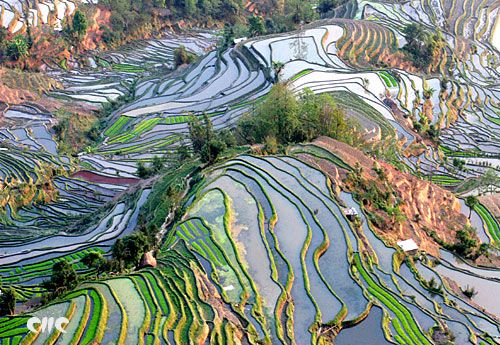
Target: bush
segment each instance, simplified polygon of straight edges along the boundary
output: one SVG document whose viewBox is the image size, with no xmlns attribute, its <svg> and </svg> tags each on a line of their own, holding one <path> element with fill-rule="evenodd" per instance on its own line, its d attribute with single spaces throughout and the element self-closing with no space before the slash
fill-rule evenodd
<svg viewBox="0 0 500 345">
<path fill-rule="evenodd" d="M 21 35 L 17 35 L 11 40 L 7 41 L 6 46 L 6 55 L 10 60 L 15 61 L 21 60 L 29 55 L 29 47 L 28 42 L 25 36 Z"/>
<path fill-rule="evenodd" d="M 469 287 L 468 285 L 465 289 L 461 289 L 463 294 L 469 298 L 469 299 L 476 295 L 477 293 L 474 287 Z"/>
<path fill-rule="evenodd" d="M 200 154 L 201 154 L 201 158 L 202 162 L 208 163 L 210 164 L 216 161 L 219 156 L 227 147 L 225 143 L 221 140 L 217 138 L 218 139 L 213 139 L 207 142 L 203 147 Z"/>
<path fill-rule="evenodd" d="M 185 46 L 181 45 L 178 48 L 174 49 L 174 63 L 176 67 L 186 64 L 190 64 L 191 63 L 196 59 L 196 55 L 186 50 Z"/>
</svg>

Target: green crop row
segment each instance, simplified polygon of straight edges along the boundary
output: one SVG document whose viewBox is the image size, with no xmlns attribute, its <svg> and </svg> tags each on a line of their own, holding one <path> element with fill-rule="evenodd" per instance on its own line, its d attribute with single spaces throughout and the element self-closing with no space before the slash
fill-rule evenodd
<svg viewBox="0 0 500 345">
<path fill-rule="evenodd" d="M 160 285 L 159 281 L 158 281 L 156 276 L 151 272 L 147 271 L 142 273 L 143 277 L 148 281 L 155 295 L 156 299 L 157 302 L 162 314 L 164 315 L 168 315 L 169 307 L 168 308 L 168 303 L 164 294 L 164 290 Z"/>
<path fill-rule="evenodd" d="M 119 71 L 121 72 L 136 73 L 140 73 L 145 71 L 145 69 L 141 67 L 133 65 L 121 63 L 113 63 L 112 66 L 113 70 Z"/>
<path fill-rule="evenodd" d="M 440 145 L 439 147 L 443 153 L 447 156 L 456 157 L 462 157 L 466 158 L 475 157 L 480 157 L 484 154 L 480 151 L 467 150 L 463 151 L 455 151 L 445 146 Z"/>
<path fill-rule="evenodd" d="M 118 119 L 118 120 L 113 123 L 104 133 L 106 136 L 111 137 L 115 136 L 120 133 L 120 132 L 127 124 L 133 120 L 133 118 L 126 116 L 121 115 Z"/>
<path fill-rule="evenodd" d="M 10 267 L 4 268 L 0 270 L 1 279 L 6 283 L 17 283 L 29 280 L 34 278 L 47 276 L 51 274 L 52 267 L 56 262 L 64 260 L 72 263 L 75 270 L 82 271 L 87 269 L 84 265 L 79 262 L 84 255 L 92 251 L 103 253 L 105 252 L 99 248 L 89 248 L 84 250 L 57 258 L 43 261 L 37 263 L 20 266 Z"/>
<path fill-rule="evenodd" d="M 190 116 L 183 115 L 180 115 L 176 116 L 170 116 L 164 119 L 164 123 L 167 124 L 174 124 L 185 123 L 189 122 Z"/>
<path fill-rule="evenodd" d="M 0 322 L 0 338 L 8 337 L 13 336 L 24 333 L 27 331 L 26 327 L 21 327 L 19 326 L 26 325 L 28 318 L 22 317 L 16 317 L 9 319 L 7 318 L 3 319 L 6 321 Z"/>
<path fill-rule="evenodd" d="M 432 345 L 422 332 L 411 315 L 410 311 L 401 303 L 382 287 L 375 282 L 365 269 L 361 262 L 361 259 L 359 253 L 355 253 L 354 257 L 357 270 L 368 285 L 367 291 L 376 298 L 390 310 L 395 314 L 397 318 L 392 320 L 393 325 L 400 337 L 404 340 L 402 344 L 415 344 Z"/>
<path fill-rule="evenodd" d="M 160 118 L 150 118 L 142 121 L 134 127 L 131 131 L 118 136 L 109 141 L 110 144 L 119 143 L 124 143 L 128 142 L 135 137 L 151 129 L 163 120 Z"/>
<path fill-rule="evenodd" d="M 378 72 L 378 75 L 384 80 L 385 84 L 389 87 L 397 87 L 397 85 L 398 85 L 396 80 L 392 75 L 385 71 L 381 71 L 383 72 Z"/>
<path fill-rule="evenodd" d="M 310 73 L 314 71 L 311 69 L 306 69 L 299 72 L 290 78 L 290 81 L 294 81 L 300 78 L 305 75 L 309 74 Z"/>
<path fill-rule="evenodd" d="M 292 153 L 295 155 L 304 153 L 313 156 L 317 158 L 325 159 L 346 170 L 350 171 L 352 168 L 346 163 L 336 155 L 332 153 L 324 148 L 313 144 L 300 144 L 292 149 Z"/>
<path fill-rule="evenodd" d="M 462 181 L 458 179 L 450 176 L 442 175 L 433 175 L 432 178 L 432 182 L 434 182 L 434 183 L 446 186 L 450 186 L 455 185 L 461 182 Z"/>
<path fill-rule="evenodd" d="M 486 225 L 489 233 L 494 241 L 495 242 L 500 242 L 500 231 L 498 223 L 488 210 L 481 204 L 479 204 L 474 207 L 474 209 L 478 214 Z"/>
<path fill-rule="evenodd" d="M 95 339 L 98 332 L 99 331 L 98 326 L 103 317 L 103 297 L 94 289 L 89 289 L 88 294 L 92 301 L 92 305 L 93 307 L 92 312 L 90 316 L 91 318 L 87 326 L 86 332 L 82 342 L 84 344 L 90 344 Z M 106 322 L 106 320 L 103 321 Z"/>
</svg>

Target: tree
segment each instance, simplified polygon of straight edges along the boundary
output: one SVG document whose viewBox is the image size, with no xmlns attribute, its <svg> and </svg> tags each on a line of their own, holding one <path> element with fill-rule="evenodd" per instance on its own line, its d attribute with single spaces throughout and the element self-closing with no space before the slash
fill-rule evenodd
<svg viewBox="0 0 500 345">
<path fill-rule="evenodd" d="M 194 61 L 195 55 L 191 53 L 186 50 L 185 46 L 181 45 L 178 48 L 174 49 L 174 63 L 176 67 L 186 64 L 188 64 Z"/>
<path fill-rule="evenodd" d="M 191 116 L 188 124 L 190 137 L 194 152 L 196 153 L 200 153 L 205 145 L 207 143 L 214 137 L 213 126 L 207 114 L 204 114 L 202 119 L 198 116 Z"/>
<path fill-rule="evenodd" d="M 479 182 L 480 190 L 488 193 L 488 189 L 492 192 L 497 188 L 500 183 L 500 179 L 496 171 L 490 168 L 484 174 L 479 177 Z"/>
<path fill-rule="evenodd" d="M 289 18 L 293 24 L 298 24 L 304 22 L 310 22 L 315 19 L 317 13 L 313 10 L 311 2 L 307 1 L 297 0 L 287 0 L 285 3 L 285 13 L 288 14 Z"/>
<path fill-rule="evenodd" d="M 141 178 L 146 178 L 150 176 L 150 170 L 146 167 L 142 161 L 138 161 L 137 165 L 137 169 L 136 171 L 137 175 Z"/>
<path fill-rule="evenodd" d="M 259 36 L 265 34 L 266 31 L 263 18 L 260 16 L 252 15 L 248 20 L 249 28 L 249 32 L 251 36 Z"/>
<path fill-rule="evenodd" d="M 177 147 L 177 151 L 178 161 L 181 162 L 185 161 L 187 159 L 191 156 L 189 152 L 189 148 L 186 145 L 182 144 Z"/>
<path fill-rule="evenodd" d="M 98 275 L 101 270 L 102 270 L 102 266 L 105 264 L 106 260 L 101 253 L 92 251 L 83 256 L 81 260 L 81 262 L 85 265 L 90 268 L 94 268 L 98 271 Z"/>
<path fill-rule="evenodd" d="M 352 145 L 358 139 L 357 132 L 357 126 L 355 122 L 346 120 L 343 110 L 337 106 L 331 95 L 325 93 L 316 95 L 311 91 L 306 89 L 298 99 L 292 91 L 283 83 L 277 83 L 271 89 L 265 100 L 258 106 L 253 115 L 248 114 L 243 116 L 238 123 L 237 133 L 242 140 L 250 144 L 267 142 L 269 139 L 276 140 L 276 145 L 271 146 L 276 148 L 280 145 L 286 145 L 293 142 L 308 141 L 322 135 L 329 136 Z"/>
<path fill-rule="evenodd" d="M 214 162 L 222 152 L 226 149 L 226 145 L 222 140 L 216 139 L 211 139 L 204 145 L 201 151 L 201 161 L 210 164 Z"/>
<path fill-rule="evenodd" d="M 163 169 L 164 165 L 164 159 L 158 156 L 155 156 L 154 155 L 151 170 L 152 168 L 152 174 L 156 174 L 160 172 Z"/>
<path fill-rule="evenodd" d="M 469 285 L 467 285 L 467 287 L 465 289 L 461 288 L 463 294 L 470 299 L 476 295 L 477 293 L 474 287 L 469 287 Z"/>
<path fill-rule="evenodd" d="M 275 136 L 279 144 L 286 144 L 292 141 L 299 125 L 299 121 L 298 114 L 299 106 L 296 98 L 292 91 L 283 83 L 276 83 L 271 89 L 264 102 L 256 109 L 256 115 L 258 126 L 256 135 L 257 141 L 262 142 L 269 135 Z"/>
<path fill-rule="evenodd" d="M 264 141 L 265 147 L 264 147 L 266 152 L 269 154 L 273 154 L 277 153 L 278 149 L 278 144 L 275 136 L 270 135 L 266 137 Z"/>
<path fill-rule="evenodd" d="M 64 38 L 68 41 L 68 43 L 75 47 L 75 49 L 79 49 L 78 48 L 85 35 L 87 31 L 88 25 L 87 19 L 85 14 L 79 10 L 76 10 L 71 22 L 67 22 L 62 33 Z M 104 36 L 107 34 L 103 33 L 103 35 Z M 111 20 L 112 24 L 114 22 Z M 108 40 L 106 37 L 106 41 Z"/>
<path fill-rule="evenodd" d="M 470 226 L 466 225 L 461 229 L 456 232 L 456 236 L 457 242 L 454 246 L 455 251 L 459 254 L 465 257 L 471 256 L 476 249 L 477 245 L 477 240 L 475 239 L 476 235 L 476 229 Z"/>
<path fill-rule="evenodd" d="M 464 169 L 466 162 L 464 160 L 457 158 L 453 158 L 453 159 L 452 163 L 454 167 L 455 167 L 459 170 L 464 170 Z"/>
<path fill-rule="evenodd" d="M 80 40 L 84 37 L 87 31 L 88 25 L 87 19 L 85 14 L 79 10 L 76 10 L 74 15 L 73 18 L 72 26 L 72 30 L 76 37 Z"/>
<path fill-rule="evenodd" d="M 346 2 L 342 0 L 321 0 L 318 5 L 317 7 L 317 11 L 322 15 L 326 14 L 330 12 L 337 7 L 341 5 L 341 3 L 342 3 Z"/>
<path fill-rule="evenodd" d="M 479 202 L 476 196 L 470 195 L 471 196 L 467 196 L 465 200 L 465 204 L 470 208 L 468 217 L 469 219 L 471 218 L 472 210 L 477 206 Z"/>
<path fill-rule="evenodd" d="M 6 50 L 6 54 L 9 59 L 13 61 L 18 61 L 23 59 L 29 56 L 29 48 L 28 43 L 26 39 L 23 35 L 16 35 L 13 39 L 7 42 Z"/>
<path fill-rule="evenodd" d="M 223 32 L 222 37 L 222 45 L 221 49 L 224 50 L 232 45 L 236 36 L 235 35 L 234 28 L 231 24 L 225 23 Z"/>
<path fill-rule="evenodd" d="M 73 289 L 77 286 L 78 282 L 78 276 L 72 265 L 66 260 L 62 260 L 57 262 L 53 265 L 51 278 L 47 281 L 44 281 L 42 285 L 53 292 L 56 296 L 60 294 Z"/>
<path fill-rule="evenodd" d="M 112 252 L 113 258 L 119 262 L 119 266 L 121 270 L 135 266 L 139 264 L 139 261 L 145 251 L 146 252 L 149 248 L 149 243 L 147 238 L 144 233 L 140 232 L 134 232 L 132 234 L 119 239 L 116 241 L 112 248 Z"/>
<path fill-rule="evenodd" d="M 403 28 L 403 33 L 408 44 L 411 44 L 417 41 L 418 43 L 422 42 L 425 38 L 426 34 L 422 25 L 420 24 L 414 23 L 410 23 L 412 24 L 409 24 Z"/>
<path fill-rule="evenodd" d="M 428 33 L 421 24 L 412 23 L 404 27 L 403 33 L 407 42 L 403 48 L 409 55 L 414 65 L 419 68 L 423 68 L 428 66 L 432 60 L 434 48 L 436 47 L 436 42 L 440 38 L 437 36 L 433 36 Z"/>
<path fill-rule="evenodd" d="M 275 82 L 279 82 L 279 81 L 281 74 L 282 71 L 284 67 L 284 63 L 283 63 L 279 61 L 272 61 L 272 65 L 275 75 Z"/>
<path fill-rule="evenodd" d="M 185 8 L 184 7 L 185 13 L 185 14 L 192 17 L 196 16 L 197 13 L 197 9 L 195 0 L 184 0 Z"/>
<path fill-rule="evenodd" d="M 11 315 L 15 313 L 16 298 L 16 294 L 13 288 L 9 287 L 5 288 L 0 289 L 1 292 L 0 297 L 0 316 Z"/>
<path fill-rule="evenodd" d="M 309 141 L 321 135 L 325 135 L 333 138 L 338 139 L 346 135 L 347 129 L 347 125 L 344 112 L 336 105 L 334 100 L 330 95 L 325 93 L 316 95 L 307 88 L 301 96 L 299 101 L 301 105 L 301 130 L 304 136 L 303 140 Z"/>
</svg>

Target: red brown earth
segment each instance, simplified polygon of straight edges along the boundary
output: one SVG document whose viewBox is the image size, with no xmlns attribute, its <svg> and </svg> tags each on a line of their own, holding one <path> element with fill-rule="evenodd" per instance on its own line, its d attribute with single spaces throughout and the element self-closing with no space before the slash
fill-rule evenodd
<svg viewBox="0 0 500 345">
<path fill-rule="evenodd" d="M 437 186 L 428 181 L 422 180 L 410 174 L 398 171 L 392 166 L 384 162 L 375 161 L 359 150 L 341 142 L 325 137 L 319 137 L 314 144 L 329 150 L 351 166 L 359 165 L 362 169 L 361 177 L 369 181 L 375 181 L 378 187 L 384 191 L 394 190 L 397 198 L 401 201 L 400 208 L 405 217 L 404 220 L 396 221 L 377 210 L 371 205 L 364 205 L 367 210 L 384 217 L 384 228 L 374 226 L 375 231 L 390 245 L 395 246 L 397 241 L 403 240 L 413 238 L 420 248 L 433 255 L 439 256 L 439 245 L 428 234 L 426 229 L 435 231 L 440 239 L 448 243 L 454 243 L 456 231 L 463 228 L 464 224 L 468 223 L 467 217 L 460 212 L 461 208 L 458 200 L 452 193 Z M 337 186 L 345 190 L 350 190 L 346 179 L 347 171 L 325 160 L 321 160 L 309 155 L 302 155 L 301 158 L 313 163 L 327 173 Z M 381 181 L 373 168 L 375 167 L 383 168 L 386 181 Z"/>
<path fill-rule="evenodd" d="M 119 185 L 133 185 L 137 184 L 141 180 L 135 178 L 112 177 L 101 175 L 90 171 L 82 170 L 71 175 L 70 177 L 75 178 L 79 178 L 85 180 L 89 182 L 100 183 Z"/>
</svg>

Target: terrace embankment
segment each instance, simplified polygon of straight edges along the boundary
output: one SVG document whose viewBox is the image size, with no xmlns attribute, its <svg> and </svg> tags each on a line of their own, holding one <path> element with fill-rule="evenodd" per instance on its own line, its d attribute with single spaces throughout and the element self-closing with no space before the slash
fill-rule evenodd
<svg viewBox="0 0 500 345">
<path fill-rule="evenodd" d="M 416 241 L 420 248 L 434 255 L 439 256 L 439 246 L 428 234 L 429 229 L 435 231 L 440 239 L 448 243 L 454 243 L 456 239 L 455 233 L 465 225 L 468 221 L 466 216 L 460 213 L 460 204 L 457 198 L 451 193 L 429 182 L 399 171 L 392 166 L 384 162 L 378 162 L 353 147 L 329 138 L 321 137 L 313 143 L 332 152 L 352 167 L 358 166 L 362 169 L 356 170 L 367 185 L 374 186 L 383 194 L 395 200 L 392 204 L 399 208 L 399 216 L 393 214 L 389 216 L 390 212 L 384 212 L 367 197 L 362 197 L 365 209 L 373 215 L 373 219 L 378 219 L 373 225 L 376 231 L 390 244 L 395 245 L 397 241 L 412 238 Z M 331 166 L 327 171 L 330 177 L 343 189 L 349 190 L 350 184 L 347 178 L 347 172 L 341 168 Z M 323 169 L 328 168 L 324 163 L 320 163 Z"/>
</svg>

